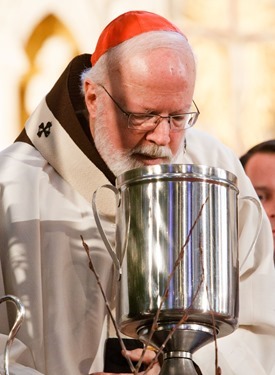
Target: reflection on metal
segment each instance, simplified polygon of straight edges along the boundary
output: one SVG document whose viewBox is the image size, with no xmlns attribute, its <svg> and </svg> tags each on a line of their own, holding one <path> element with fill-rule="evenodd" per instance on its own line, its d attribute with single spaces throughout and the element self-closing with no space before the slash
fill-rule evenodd
<svg viewBox="0 0 275 375">
<path fill-rule="evenodd" d="M 20 300 L 16 297 L 11 295 L 6 295 L 0 298 L 0 304 L 3 302 L 11 302 L 15 304 L 17 310 L 16 319 L 10 332 L 5 346 L 4 357 L 4 375 L 9 375 L 9 355 L 11 347 L 11 346 L 16 335 L 21 326 L 25 316 L 25 309 L 23 305 Z"/>
<path fill-rule="evenodd" d="M 185 374 L 192 375 L 197 374 L 192 359 L 193 353 L 202 347 L 218 338 L 231 334 L 238 326 L 239 289 L 238 230 L 238 196 L 237 179 L 235 175 L 223 169 L 199 165 L 164 164 L 132 169 L 117 177 L 116 188 L 108 184 L 102 187 L 112 188 L 118 199 L 116 222 L 116 247 L 112 248 L 99 221 L 96 222 L 103 240 L 120 274 L 120 278 L 117 284 L 118 293 L 116 314 L 119 330 L 127 336 L 140 339 L 144 344 L 154 347 L 158 353 L 163 350 L 165 358 L 160 375 Z M 94 215 L 97 215 L 93 204 Z"/>
</svg>

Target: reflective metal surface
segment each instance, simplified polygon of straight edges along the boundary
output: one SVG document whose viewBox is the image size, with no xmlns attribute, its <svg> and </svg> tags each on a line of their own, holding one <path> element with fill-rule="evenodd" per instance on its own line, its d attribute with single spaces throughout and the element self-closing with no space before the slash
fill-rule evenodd
<svg viewBox="0 0 275 375">
<path fill-rule="evenodd" d="M 178 321 L 186 314 L 185 322 L 197 323 L 215 327 L 218 337 L 231 333 L 237 327 L 238 308 L 238 221 L 236 176 L 222 169 L 196 165 L 158 165 L 128 171 L 117 178 L 117 187 L 120 192 L 120 203 L 117 216 L 117 242 L 116 251 L 121 263 L 122 273 L 118 311 L 118 320 L 121 331 L 129 336 L 138 337 L 137 331 L 141 327 L 150 327 L 159 306 L 158 326 L 165 322 Z"/>
<path fill-rule="evenodd" d="M 20 300 L 16 296 L 10 295 L 6 295 L 0 298 L 0 304 L 3 302 L 12 302 L 16 307 L 16 319 L 10 332 L 5 346 L 4 355 L 4 375 L 9 375 L 9 360 L 10 350 L 15 337 L 23 322 L 25 315 L 25 310 L 24 306 Z"/>
<path fill-rule="evenodd" d="M 222 169 L 199 165 L 178 165 L 173 164 L 143 167 L 126 172 L 117 178 L 116 187 L 104 186 L 114 191 L 117 197 L 118 205 L 116 220 L 116 246 L 114 252 L 103 230 L 95 205 L 96 191 L 93 200 L 94 215 L 99 230 L 107 249 L 112 257 L 119 276 L 116 317 L 121 332 L 164 351 L 161 375 L 197 374 L 192 358 L 193 353 L 216 338 L 230 334 L 236 329 L 238 322 L 239 273 L 238 254 L 238 193 L 236 176 Z"/>
</svg>

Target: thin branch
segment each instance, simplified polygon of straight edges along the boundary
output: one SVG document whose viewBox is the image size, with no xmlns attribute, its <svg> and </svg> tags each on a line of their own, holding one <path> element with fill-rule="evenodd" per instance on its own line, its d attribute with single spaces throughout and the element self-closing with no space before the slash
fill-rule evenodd
<svg viewBox="0 0 275 375">
<path fill-rule="evenodd" d="M 110 316 L 111 320 L 113 324 L 122 349 L 125 353 L 125 357 L 129 365 L 131 370 L 134 374 L 135 368 L 131 360 L 127 354 L 127 350 L 122 339 L 118 326 L 115 319 L 113 315 L 108 301 L 100 280 L 99 276 L 96 271 L 94 266 L 90 255 L 90 251 L 88 246 L 84 241 L 83 237 L 81 236 L 80 235 L 82 242 L 83 246 L 86 252 L 89 259 L 89 267 L 92 271 L 94 274 L 102 295 L 108 312 Z"/>
<path fill-rule="evenodd" d="M 165 290 L 160 302 L 158 309 L 154 317 L 150 332 L 145 344 L 141 357 L 136 367 L 139 369 L 142 363 L 142 360 L 145 354 L 147 348 L 152 338 L 154 333 L 157 329 L 159 316 L 161 312 L 162 307 L 169 294 L 169 289 L 171 280 L 174 276 L 176 270 L 180 264 L 183 259 L 185 248 L 189 242 L 193 231 L 199 220 L 202 214 L 202 210 L 209 199 L 209 197 L 207 197 L 201 207 L 196 218 L 193 223 L 190 229 L 176 261 L 175 262 L 173 268 L 168 277 Z M 159 357 L 160 354 L 162 354 L 166 344 L 173 334 L 178 327 L 180 325 L 188 318 L 188 315 L 185 313 L 175 327 L 177 328 L 172 330 L 166 338 L 164 342 L 158 350 L 156 358 L 152 361 L 153 365 L 155 363 L 155 359 Z M 192 302 L 193 303 L 198 293 L 202 283 L 204 278 L 202 278 L 196 292 Z"/>
<path fill-rule="evenodd" d="M 183 259 L 185 249 L 190 240 L 192 233 L 200 218 L 202 213 L 202 211 L 209 198 L 208 196 L 202 205 L 195 220 L 190 229 L 176 261 L 175 262 L 173 268 L 168 277 L 165 290 L 161 299 L 160 304 L 153 320 L 149 334 L 143 349 L 142 354 L 135 368 L 127 353 L 126 348 L 120 334 L 119 328 L 113 315 L 98 275 L 95 269 L 90 255 L 90 251 L 82 236 L 81 237 L 84 248 L 85 249 L 89 259 L 89 267 L 94 274 L 105 302 L 106 307 L 114 327 L 122 349 L 125 353 L 126 359 L 130 367 L 131 371 L 134 375 L 138 374 L 144 356 L 154 334 L 158 327 L 158 322 L 162 307 L 168 296 L 169 295 L 170 283 L 178 267 Z M 197 297 L 200 289 L 205 278 L 205 274 L 202 259 L 202 250 L 200 246 L 201 256 L 201 260 L 202 276 L 192 301 L 190 307 L 186 309 L 180 320 L 172 327 L 167 336 L 158 350 L 155 357 L 144 372 L 144 375 L 148 373 L 153 366 L 157 363 L 160 356 L 163 352 L 167 343 L 171 338 L 174 333 L 179 327 L 182 324 L 188 319 L 190 309 Z M 212 313 L 212 317 L 214 329 L 215 353 L 215 361 L 216 375 L 221 375 L 221 370 L 218 364 L 218 358 L 217 341 L 215 329 L 215 322 L 212 309 L 210 308 Z"/>
</svg>

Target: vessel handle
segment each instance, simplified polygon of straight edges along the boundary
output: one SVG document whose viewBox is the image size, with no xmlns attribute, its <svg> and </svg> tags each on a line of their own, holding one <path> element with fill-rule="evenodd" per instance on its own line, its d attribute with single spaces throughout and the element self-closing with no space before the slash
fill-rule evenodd
<svg viewBox="0 0 275 375">
<path fill-rule="evenodd" d="M 115 187 L 112 185 L 106 184 L 108 185 L 103 185 L 94 191 L 92 201 L 92 207 L 94 216 L 96 223 L 98 229 L 102 239 L 106 247 L 106 248 L 110 255 L 118 272 L 120 278 L 121 272 L 121 266 L 118 258 L 113 248 L 108 239 L 101 223 L 96 204 L 96 200 L 97 194 L 101 188 L 106 188 L 111 190 L 115 193 L 116 197 L 117 207 L 119 207 L 120 201 L 120 197 L 119 190 Z"/>
<path fill-rule="evenodd" d="M 5 345 L 4 354 L 4 375 L 9 375 L 9 355 L 11 346 L 16 335 L 21 326 L 25 316 L 25 310 L 24 306 L 18 298 L 12 295 L 6 295 L 0 298 L 0 304 L 3 302 L 11 302 L 15 304 L 17 312 L 15 322 L 10 331 L 7 341 Z"/>
<path fill-rule="evenodd" d="M 242 200 L 247 200 L 253 203 L 256 207 L 259 214 L 259 219 L 256 232 L 255 233 L 253 240 L 245 257 L 243 260 L 242 264 L 240 266 L 240 270 L 241 270 L 248 258 L 258 238 L 261 228 L 262 221 L 263 217 L 263 213 L 262 208 L 260 203 L 255 197 L 249 196 L 245 196 L 240 198 Z"/>
</svg>

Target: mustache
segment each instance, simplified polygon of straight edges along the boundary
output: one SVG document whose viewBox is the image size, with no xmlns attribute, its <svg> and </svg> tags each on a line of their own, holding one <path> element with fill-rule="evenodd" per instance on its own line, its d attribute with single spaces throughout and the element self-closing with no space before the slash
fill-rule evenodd
<svg viewBox="0 0 275 375">
<path fill-rule="evenodd" d="M 147 145 L 140 145 L 135 147 L 131 150 L 130 151 L 129 155 L 131 156 L 135 154 L 139 154 L 155 158 L 165 158 L 172 161 L 173 155 L 169 147 L 164 146 L 160 146 L 153 144 L 149 144 Z"/>
</svg>

